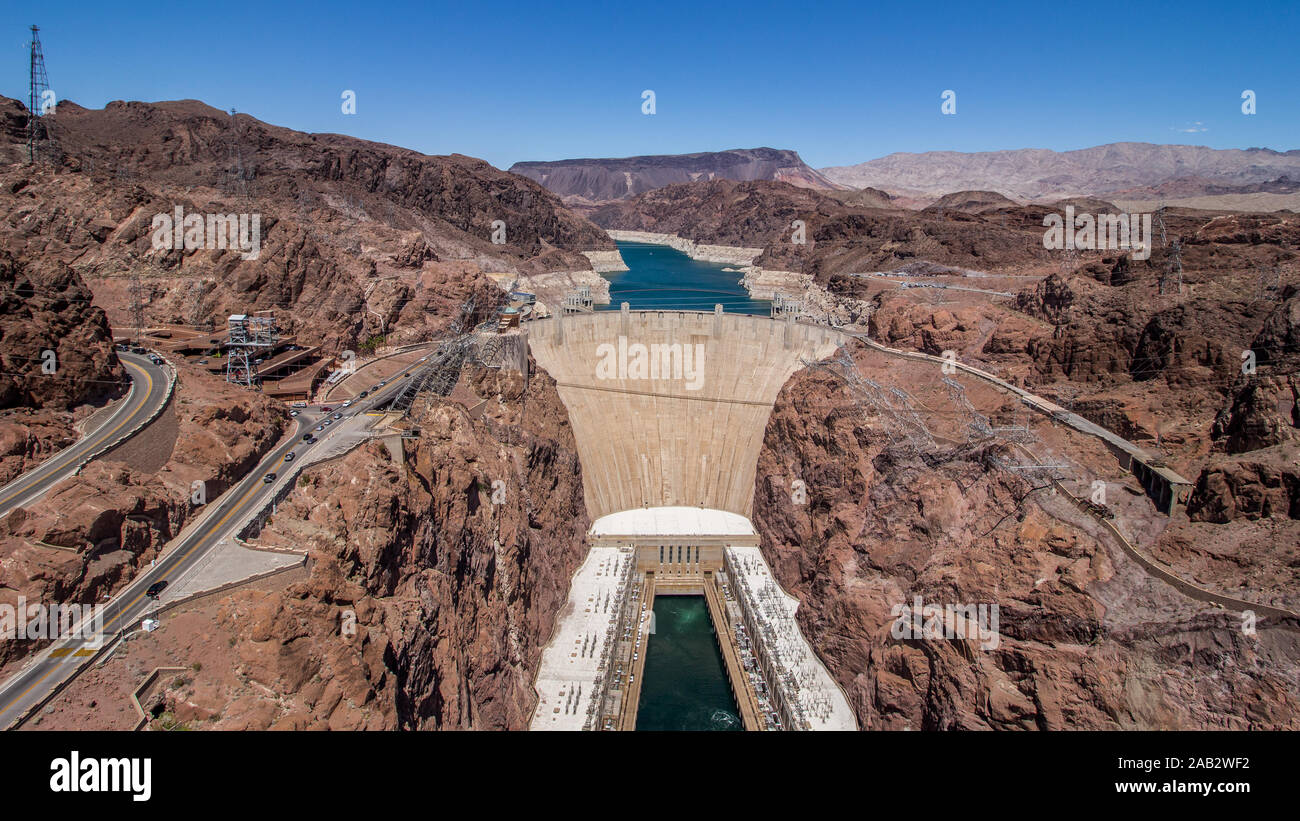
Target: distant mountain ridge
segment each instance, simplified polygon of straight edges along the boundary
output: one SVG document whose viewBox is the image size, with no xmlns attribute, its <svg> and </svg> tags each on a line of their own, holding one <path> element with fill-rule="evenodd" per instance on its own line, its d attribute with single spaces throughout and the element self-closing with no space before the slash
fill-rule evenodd
<svg viewBox="0 0 1300 821">
<path fill-rule="evenodd" d="M 675 155 L 650 155 L 621 158 L 588 158 L 543 162 L 517 162 L 509 170 L 541 184 L 567 201 L 582 204 L 606 203 L 628 198 L 675 183 L 720 180 L 746 181 L 767 180 L 786 182 L 799 187 L 826 190 L 842 188 L 806 164 L 795 151 L 762 147 Z"/>
<path fill-rule="evenodd" d="M 873 187 L 899 193 L 935 196 L 963 190 L 985 190 L 1022 200 L 1041 200 L 1080 196 L 1099 196 L 1140 188 L 1153 188 L 1181 179 L 1178 187 L 1182 196 L 1223 193 L 1244 189 L 1243 193 L 1284 177 L 1300 178 L 1300 150 L 1278 151 L 1264 148 L 1220 149 L 1196 146 L 1123 142 L 1064 152 L 1042 149 L 1025 149 L 971 153 L 948 151 L 917 153 L 896 153 L 856 165 L 822 168 L 821 173 L 832 182 L 856 188 Z"/>
</svg>

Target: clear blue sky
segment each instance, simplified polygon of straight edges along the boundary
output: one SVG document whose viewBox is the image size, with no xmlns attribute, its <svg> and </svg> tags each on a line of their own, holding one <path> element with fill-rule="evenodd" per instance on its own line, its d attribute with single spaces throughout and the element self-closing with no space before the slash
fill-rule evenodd
<svg viewBox="0 0 1300 821">
<path fill-rule="evenodd" d="M 40 24 L 50 82 L 58 97 L 95 109 L 112 100 L 198 99 L 302 131 L 343 133 L 432 153 L 465 153 L 505 168 L 517 160 L 689 152 L 764 145 L 798 150 L 813 167 L 857 163 L 896 151 L 985 150 L 1039 147 L 1063 150 L 1119 141 L 1196 144 L 1220 148 L 1300 148 L 1300 1 L 1144 3 L 984 2 L 600 3 L 421 3 L 137 2 L 114 9 L 81 1 L 4 2 L 3 27 L 10 42 L 0 93 L 27 101 L 27 26 Z M 941 91 L 957 91 L 957 115 L 940 114 Z M 1241 114 L 1242 89 L 1257 92 L 1257 115 Z M 357 92 L 357 114 L 340 113 L 343 89 Z M 657 114 L 640 113 L 644 89 L 656 91 Z"/>
</svg>

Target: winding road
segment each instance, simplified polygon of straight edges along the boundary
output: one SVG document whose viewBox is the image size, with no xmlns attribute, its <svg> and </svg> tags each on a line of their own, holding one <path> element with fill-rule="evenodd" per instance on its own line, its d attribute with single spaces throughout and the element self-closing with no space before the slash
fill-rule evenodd
<svg viewBox="0 0 1300 821">
<path fill-rule="evenodd" d="M 166 367 L 153 364 L 146 356 L 118 352 L 118 357 L 132 377 L 132 389 L 126 400 L 95 430 L 34 468 L 24 473 L 0 489 L 0 516 L 37 501 L 54 486 L 73 475 L 88 461 L 101 451 L 126 439 L 136 431 L 137 427 L 152 417 L 166 402 L 169 396 L 169 378 Z"/>
<path fill-rule="evenodd" d="M 277 489 L 294 480 L 298 471 L 311 462 L 309 451 L 330 452 L 331 439 L 356 436 L 362 415 L 387 402 L 422 363 L 416 361 L 387 380 L 388 384 L 345 410 L 334 406 L 333 411 L 344 413 L 346 418 L 314 434 L 319 437 L 314 443 L 304 443 L 302 436 L 316 427 L 328 416 L 318 405 L 299 412 L 295 434 L 275 447 L 243 480 L 208 507 L 192 525 L 167 547 L 161 557 L 104 606 L 102 635 L 94 639 L 72 638 L 55 642 L 0 687 L 0 728 L 12 729 L 64 685 L 72 680 L 120 632 L 135 628 L 157 603 L 145 592 L 157 581 L 175 582 L 195 566 L 212 548 L 235 534 L 267 505 Z M 265 474 L 277 473 L 276 481 L 264 482 Z M 293 450 L 296 459 L 286 462 L 285 455 Z"/>
</svg>

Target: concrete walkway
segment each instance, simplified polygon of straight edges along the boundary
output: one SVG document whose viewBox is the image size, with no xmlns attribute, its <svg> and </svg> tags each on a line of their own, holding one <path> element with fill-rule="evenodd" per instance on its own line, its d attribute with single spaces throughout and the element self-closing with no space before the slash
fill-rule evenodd
<svg viewBox="0 0 1300 821">
<path fill-rule="evenodd" d="M 168 604 L 228 586 L 275 571 L 302 564 L 304 554 L 250 549 L 231 539 L 226 539 L 208 551 L 199 562 L 181 578 L 167 588 L 159 599 L 160 604 Z"/>
</svg>

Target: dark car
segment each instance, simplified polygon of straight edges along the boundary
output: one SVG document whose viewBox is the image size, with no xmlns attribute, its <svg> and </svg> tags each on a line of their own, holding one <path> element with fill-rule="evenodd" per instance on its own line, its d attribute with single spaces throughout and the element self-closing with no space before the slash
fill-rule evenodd
<svg viewBox="0 0 1300 821">
<path fill-rule="evenodd" d="M 154 583 L 147 588 L 146 595 L 151 598 L 157 598 L 168 585 L 168 580 L 161 580 Z"/>
<path fill-rule="evenodd" d="M 308 432 L 302 436 L 302 440 L 306 442 L 311 442 L 315 438 L 312 433 Z"/>
<path fill-rule="evenodd" d="M 284 457 L 284 461 L 288 462 L 292 461 L 295 457 L 295 453 L 291 451 L 286 453 Z"/>
<path fill-rule="evenodd" d="M 329 406 L 324 406 L 320 408 L 320 412 L 327 413 L 329 412 L 333 409 Z"/>
<path fill-rule="evenodd" d="M 364 398 L 368 396 L 369 392 L 370 391 L 363 391 L 359 394 L 359 398 Z"/>
<path fill-rule="evenodd" d="M 270 484 L 274 481 L 276 477 L 276 473 L 272 472 L 265 475 L 263 479 L 264 483 Z"/>
</svg>

